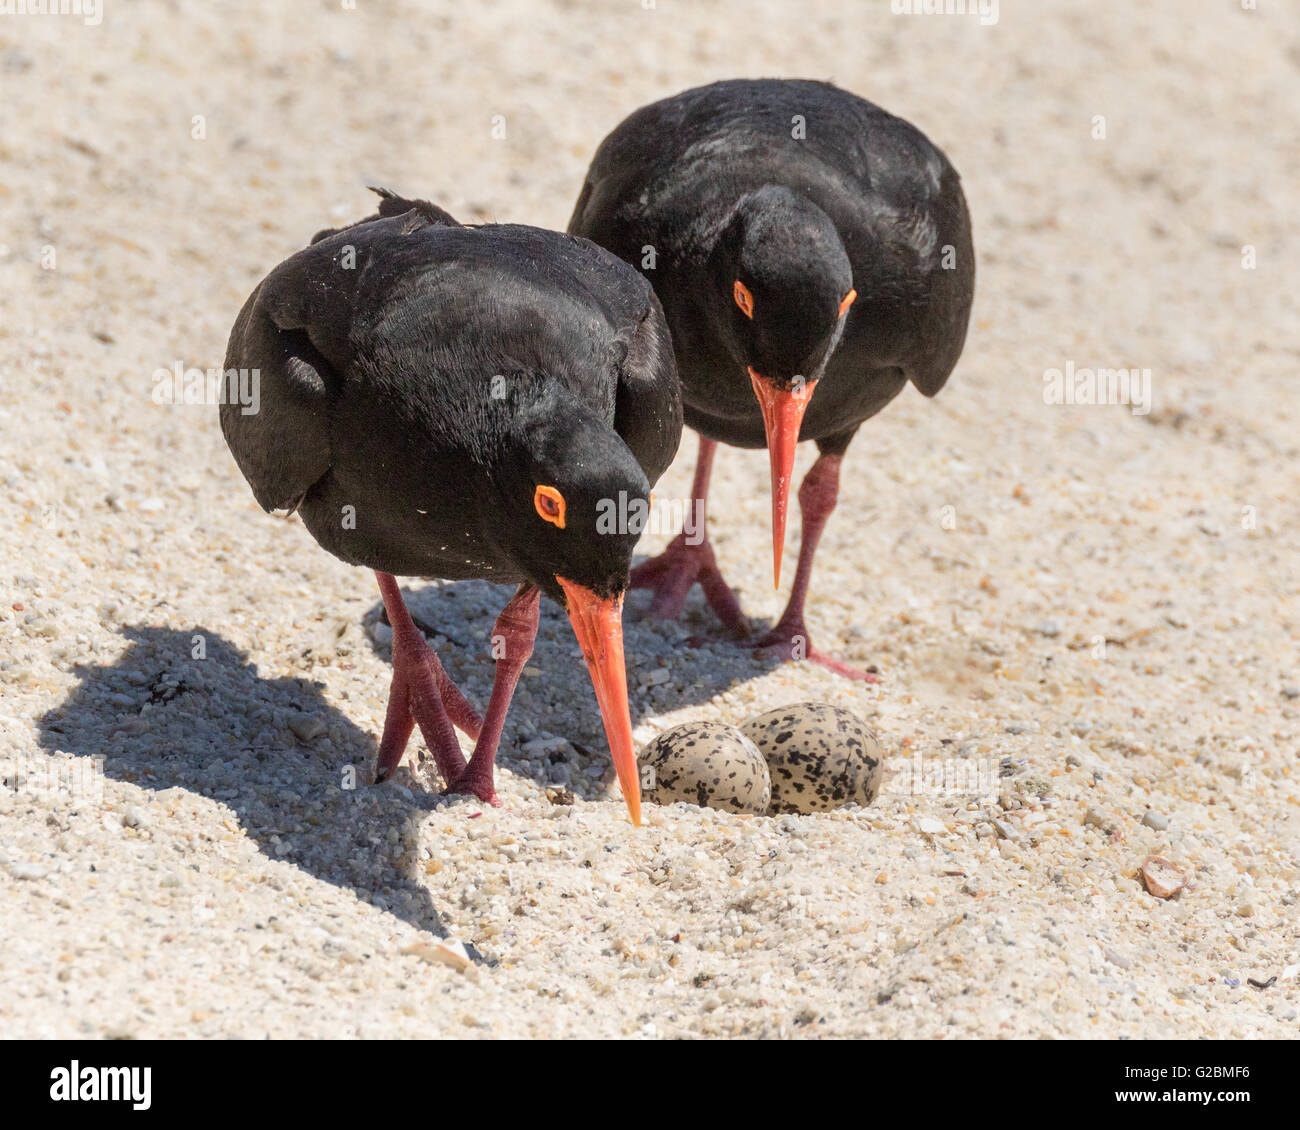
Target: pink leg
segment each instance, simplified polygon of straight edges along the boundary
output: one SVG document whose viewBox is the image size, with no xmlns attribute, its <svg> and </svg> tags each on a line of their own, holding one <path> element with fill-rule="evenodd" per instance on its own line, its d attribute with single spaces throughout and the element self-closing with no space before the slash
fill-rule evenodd
<svg viewBox="0 0 1300 1130">
<path fill-rule="evenodd" d="M 813 561 L 820 536 L 837 501 L 841 456 L 821 454 L 802 482 L 798 495 L 802 518 L 801 542 L 797 570 L 788 604 L 778 624 L 754 646 L 772 650 L 788 659 L 808 659 L 848 678 L 868 682 L 879 682 L 879 676 L 850 666 L 814 648 L 809 639 L 804 618 L 804 609 L 811 577 Z"/>
<path fill-rule="evenodd" d="M 521 672 L 532 652 L 539 623 L 540 592 L 536 587 L 526 584 L 521 586 L 499 615 L 492 636 L 494 653 L 498 652 L 493 689 L 471 760 L 462 774 L 449 778 L 448 793 L 470 793 L 495 806 L 501 805 L 494 788 L 494 761 L 507 712 Z"/>
<path fill-rule="evenodd" d="M 442 665 L 410 618 L 394 576 L 376 571 L 376 576 L 393 633 L 393 675 L 376 770 L 376 783 L 384 781 L 398 768 L 413 728 L 417 723 L 445 781 L 455 780 L 464 770 L 466 764 L 453 730 L 453 724 L 475 738 L 483 726 L 477 714 L 443 670 Z"/>
<path fill-rule="evenodd" d="M 718 569 L 713 549 L 707 538 L 705 519 L 708 488 L 717 442 L 702 436 L 692 490 L 692 507 L 697 510 L 699 524 L 693 535 L 699 539 L 697 544 L 689 543 L 685 532 L 679 534 L 659 556 L 638 566 L 631 574 L 631 588 L 651 588 L 655 593 L 647 615 L 656 619 L 671 619 L 680 615 L 688 592 L 696 580 L 700 583 L 708 602 L 725 627 L 738 635 L 748 635 L 748 624 L 733 593 Z"/>
</svg>

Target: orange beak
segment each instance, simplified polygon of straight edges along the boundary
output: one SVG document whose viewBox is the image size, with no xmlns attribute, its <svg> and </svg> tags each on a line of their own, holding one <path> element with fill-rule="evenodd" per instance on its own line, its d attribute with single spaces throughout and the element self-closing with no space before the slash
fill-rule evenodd
<svg viewBox="0 0 1300 1130">
<path fill-rule="evenodd" d="M 801 422 L 817 382 L 811 381 L 787 390 L 778 388 L 750 366 L 748 370 L 756 397 L 760 405 L 764 422 L 771 469 L 774 566 L 774 587 L 779 588 L 789 494 Z"/>
<path fill-rule="evenodd" d="M 618 780 L 633 824 L 641 824 L 639 779 L 628 702 L 621 620 L 623 596 L 601 598 L 582 586 L 561 577 L 556 577 L 567 598 L 567 611 L 592 679 Z"/>
</svg>

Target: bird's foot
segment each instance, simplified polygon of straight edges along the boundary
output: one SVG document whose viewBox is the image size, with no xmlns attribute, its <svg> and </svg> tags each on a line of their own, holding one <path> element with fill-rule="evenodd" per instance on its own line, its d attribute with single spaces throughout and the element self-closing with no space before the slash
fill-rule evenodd
<svg viewBox="0 0 1300 1130">
<path fill-rule="evenodd" d="M 493 630 L 494 651 L 499 647 L 492 693 L 473 755 L 464 770 L 454 775 L 444 775 L 447 782 L 446 794 L 469 794 L 494 807 L 502 807 L 494 786 L 494 762 L 508 707 L 523 669 L 532 652 L 539 623 L 540 591 L 530 584 L 523 584 L 499 615 Z"/>
<path fill-rule="evenodd" d="M 502 807 L 502 802 L 494 789 L 492 762 L 479 762 L 487 767 L 486 775 L 471 763 L 462 774 L 451 782 L 443 791 L 443 795 L 472 795 L 492 807 Z"/>
<path fill-rule="evenodd" d="M 483 719 L 446 672 L 436 654 L 421 635 L 420 641 L 423 645 L 423 661 L 430 665 L 442 704 L 453 725 L 473 740 L 477 741 L 483 726 Z"/>
<path fill-rule="evenodd" d="M 738 601 L 718 569 L 713 549 L 706 537 L 693 545 L 684 533 L 678 535 L 662 553 L 632 570 L 630 588 L 650 588 L 654 594 L 646 616 L 653 619 L 673 619 L 680 615 L 690 588 L 698 581 L 702 587 L 708 603 L 725 627 L 739 637 L 749 636 L 749 628 Z"/>
<path fill-rule="evenodd" d="M 475 739 L 482 729 L 482 720 L 444 670 L 437 656 L 409 619 L 394 629 L 392 645 L 393 672 L 387 713 L 377 761 L 376 783 L 381 783 L 396 772 L 414 727 L 418 726 L 444 780 L 456 780 L 465 772 L 466 762 L 452 727 L 457 727 Z"/>
<path fill-rule="evenodd" d="M 814 647 L 803 624 L 797 622 L 789 623 L 782 622 L 751 646 L 755 651 L 763 651 L 785 660 L 814 662 L 841 676 L 852 680 L 871 683 L 880 682 L 880 677 L 876 671 L 858 669 Z"/>
</svg>

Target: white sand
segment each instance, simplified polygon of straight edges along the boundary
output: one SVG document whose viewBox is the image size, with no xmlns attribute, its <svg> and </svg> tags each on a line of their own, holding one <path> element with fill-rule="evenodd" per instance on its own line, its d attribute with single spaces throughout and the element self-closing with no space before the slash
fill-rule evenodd
<svg viewBox="0 0 1300 1130">
<path fill-rule="evenodd" d="M 1299 150 L 1285 143 L 1300 88 L 1300 10 L 1217 1 L 1004 4 L 994 28 L 970 18 L 891 16 L 886 0 L 800 5 L 780 1 L 488 0 L 472 5 L 113 4 L 99 27 L 60 17 L 0 17 L 0 525 L 0 750 L 10 782 L 0 792 L 0 1036 L 455 1035 L 1279 1036 L 1296 1032 L 1300 817 L 1296 410 Z M 370 180 L 433 199 L 460 217 L 564 225 L 595 144 L 637 105 L 701 82 L 746 73 L 831 78 L 919 124 L 963 172 L 980 258 L 973 328 L 959 370 L 936 402 L 909 392 L 859 433 L 819 559 L 810 622 L 819 644 L 882 670 L 880 687 L 859 689 L 814 668 L 764 665 L 722 644 L 693 651 L 682 640 L 713 625 L 697 591 L 683 625 L 628 625 L 634 705 L 642 735 L 692 716 L 735 721 L 792 699 L 826 699 L 871 717 L 892 760 L 883 795 L 872 808 L 819 817 L 744 819 L 678 805 L 633 831 L 612 786 L 595 704 L 566 621 L 551 606 L 503 741 L 498 778 L 505 809 L 440 796 L 427 762 L 379 790 L 367 786 L 390 670 L 365 630 L 379 612 L 373 580 L 320 552 L 300 524 L 262 515 L 224 448 L 212 408 L 158 407 L 149 398 L 158 367 L 219 365 L 233 316 L 257 279 L 321 227 L 365 214 Z M 773 617 L 765 456 L 723 450 L 715 476 L 717 553 L 751 616 Z M 438 626 L 447 668 L 482 702 L 491 683 L 486 638 L 503 591 L 416 585 L 413 608 Z M 1153 410 L 1044 404 L 1042 373 L 1066 365 L 1150 368 Z M 910 792 L 900 766 L 915 755 L 998 770 L 993 798 Z M 1143 891 L 1135 870 L 1154 851 L 1184 869 L 1195 887 L 1164 903 Z M 467 974 L 426 959 L 442 934 L 472 943 L 484 960 Z M 41 787 L 49 767 L 67 775 L 105 754 L 103 790 Z M 694 440 L 657 490 L 668 499 L 688 490 Z M 522 744 L 550 736 L 579 743 L 568 759 Z M 554 806 L 545 788 L 569 785 L 578 803 Z M 640 686 L 661 665 L 673 683 Z M 354 764 L 363 787 L 339 789 Z"/>
</svg>

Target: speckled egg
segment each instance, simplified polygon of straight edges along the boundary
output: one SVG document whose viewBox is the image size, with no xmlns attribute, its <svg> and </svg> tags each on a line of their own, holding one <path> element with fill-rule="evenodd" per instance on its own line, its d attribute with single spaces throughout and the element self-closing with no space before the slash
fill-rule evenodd
<svg viewBox="0 0 1300 1130">
<path fill-rule="evenodd" d="M 755 745 L 732 725 L 706 721 L 684 723 L 660 734 L 645 746 L 639 757 L 644 798 L 659 805 L 681 801 L 726 811 L 762 814 L 767 811 L 771 790 L 767 763 Z"/>
<path fill-rule="evenodd" d="M 870 728 L 853 713 L 824 703 L 806 702 L 778 708 L 751 719 L 741 727 L 741 732 L 751 740 L 767 761 L 771 783 L 770 813 L 807 813 L 830 810 L 852 803 L 867 805 L 877 796 L 883 771 L 883 759 L 878 740 Z"/>
</svg>

